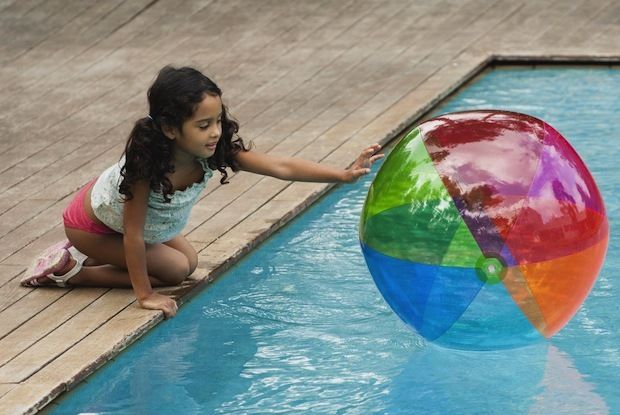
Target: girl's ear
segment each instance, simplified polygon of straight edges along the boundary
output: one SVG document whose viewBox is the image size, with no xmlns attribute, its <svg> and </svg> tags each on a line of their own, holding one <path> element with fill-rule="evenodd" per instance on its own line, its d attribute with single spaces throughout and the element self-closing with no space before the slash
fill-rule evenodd
<svg viewBox="0 0 620 415">
<path fill-rule="evenodd" d="M 176 138 L 176 129 L 173 128 L 167 125 L 162 125 L 162 131 L 167 138 L 171 140 L 175 140 Z"/>
</svg>

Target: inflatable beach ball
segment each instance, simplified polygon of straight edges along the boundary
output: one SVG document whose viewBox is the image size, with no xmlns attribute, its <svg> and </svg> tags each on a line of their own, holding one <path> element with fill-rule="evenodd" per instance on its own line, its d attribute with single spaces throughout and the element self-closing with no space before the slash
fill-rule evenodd
<svg viewBox="0 0 620 415">
<path fill-rule="evenodd" d="M 604 260 L 609 236 L 609 227 L 602 198 L 591 175 L 577 153 L 555 129 L 543 121 L 527 115 L 501 111 L 481 110 L 446 114 L 424 122 L 404 137 L 386 159 L 369 189 L 360 224 L 360 240 L 367 265 L 380 292 L 397 315 L 427 340 L 450 348 L 485 350 L 519 347 L 554 335 L 572 318 L 590 291 Z"/>
</svg>

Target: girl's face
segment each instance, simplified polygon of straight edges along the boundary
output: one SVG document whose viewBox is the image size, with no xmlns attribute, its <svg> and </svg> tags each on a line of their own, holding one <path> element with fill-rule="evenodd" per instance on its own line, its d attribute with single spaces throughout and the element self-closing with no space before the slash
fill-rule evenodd
<svg viewBox="0 0 620 415">
<path fill-rule="evenodd" d="M 183 123 L 181 131 L 176 133 L 174 138 L 177 151 L 179 151 L 195 157 L 206 158 L 210 157 L 215 153 L 216 147 L 221 135 L 222 109 L 221 97 L 205 94 L 204 99 L 199 103 L 195 112 L 192 117 Z"/>
</svg>

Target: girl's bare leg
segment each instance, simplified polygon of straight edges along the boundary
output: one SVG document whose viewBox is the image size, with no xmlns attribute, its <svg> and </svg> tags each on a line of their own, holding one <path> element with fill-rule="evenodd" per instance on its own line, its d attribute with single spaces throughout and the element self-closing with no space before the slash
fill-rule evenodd
<svg viewBox="0 0 620 415">
<path fill-rule="evenodd" d="M 70 242 L 81 252 L 89 257 L 78 274 L 71 278 L 70 285 L 110 287 L 131 287 L 131 283 L 127 272 L 122 235 L 114 234 L 104 235 L 91 233 L 71 228 L 65 228 L 66 234 Z M 146 244 L 146 252 L 147 272 L 153 286 L 178 285 L 194 271 L 197 265 L 197 254 L 187 240 L 183 236 L 179 236 L 170 241 L 162 244 Z M 66 271 L 72 268 L 76 261 L 71 260 L 67 267 Z"/>
</svg>

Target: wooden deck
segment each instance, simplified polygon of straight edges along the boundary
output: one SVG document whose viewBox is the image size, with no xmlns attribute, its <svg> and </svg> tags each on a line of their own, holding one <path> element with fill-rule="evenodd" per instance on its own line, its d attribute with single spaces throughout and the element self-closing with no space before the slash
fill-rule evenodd
<svg viewBox="0 0 620 415">
<path fill-rule="evenodd" d="M 0 269 L 0 414 L 34 413 L 96 369 L 161 320 L 162 314 L 137 308 L 131 290 L 107 289 L 20 288 L 18 279 L 36 253 L 63 236 L 61 212 L 74 192 L 119 157 L 133 121 L 146 114 L 146 91 L 159 68 L 168 63 L 197 66 L 217 81 L 234 116 L 241 121 L 241 134 L 260 151 L 301 157 L 345 167 L 366 144 L 389 141 L 411 122 L 494 59 L 619 61 L 620 55 L 620 2 L 616 0 L 392 0 L 384 2 L 365 0 L 287 2 L 280 0 L 105 0 L 0 0 Z M 195 208 L 185 233 L 200 253 L 200 265 L 192 280 L 174 292 L 181 303 L 327 190 L 327 185 L 283 182 L 246 173 L 234 174 L 229 185 L 221 186 L 214 179 Z"/>
</svg>

